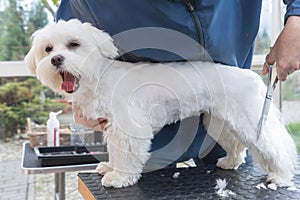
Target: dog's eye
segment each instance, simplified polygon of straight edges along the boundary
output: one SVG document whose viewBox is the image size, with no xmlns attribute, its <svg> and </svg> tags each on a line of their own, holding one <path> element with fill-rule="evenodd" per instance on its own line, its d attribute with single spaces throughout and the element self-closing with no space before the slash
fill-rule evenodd
<svg viewBox="0 0 300 200">
<path fill-rule="evenodd" d="M 52 51 L 53 49 L 53 47 L 51 46 L 47 46 L 45 49 L 46 52 L 48 53 Z"/>
<path fill-rule="evenodd" d="M 80 46 L 81 45 L 77 42 L 70 42 L 67 46 L 68 48 L 73 49 L 74 49 Z"/>
</svg>

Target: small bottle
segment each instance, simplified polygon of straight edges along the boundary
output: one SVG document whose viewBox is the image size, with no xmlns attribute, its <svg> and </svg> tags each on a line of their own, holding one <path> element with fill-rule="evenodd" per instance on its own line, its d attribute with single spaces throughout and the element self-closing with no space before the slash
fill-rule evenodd
<svg viewBox="0 0 300 200">
<path fill-rule="evenodd" d="M 60 142 L 59 137 L 59 130 L 60 124 L 58 118 L 57 120 L 57 115 L 62 113 L 61 109 L 60 111 L 56 112 L 50 112 L 49 114 L 49 118 L 47 122 L 47 146 L 53 146 L 55 147 L 60 145 L 59 142 Z"/>
</svg>

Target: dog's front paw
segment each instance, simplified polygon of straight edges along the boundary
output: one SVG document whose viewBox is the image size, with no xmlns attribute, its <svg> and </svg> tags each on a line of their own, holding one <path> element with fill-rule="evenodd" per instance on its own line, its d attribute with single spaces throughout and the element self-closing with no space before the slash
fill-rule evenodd
<svg viewBox="0 0 300 200">
<path fill-rule="evenodd" d="M 111 169 L 109 162 L 100 162 L 97 167 L 96 170 L 99 174 L 103 175 L 110 171 L 112 171 L 112 167 Z"/>
<path fill-rule="evenodd" d="M 216 165 L 221 168 L 224 169 L 238 169 L 238 168 L 242 163 L 246 163 L 245 162 L 244 158 L 235 158 L 227 156 L 224 157 L 219 159 L 218 160 L 218 161 Z"/>
<path fill-rule="evenodd" d="M 107 172 L 104 176 L 101 181 L 102 185 L 106 187 L 111 187 L 118 188 L 127 187 L 134 184 L 138 181 L 141 176 L 140 174 L 125 173 L 116 171 L 110 171 L 112 172 Z"/>
<path fill-rule="evenodd" d="M 275 183 L 277 186 L 282 187 L 289 187 L 294 186 L 294 183 L 289 179 L 287 175 L 279 175 L 275 173 L 269 173 L 269 174 L 266 181 L 269 183 Z"/>
</svg>

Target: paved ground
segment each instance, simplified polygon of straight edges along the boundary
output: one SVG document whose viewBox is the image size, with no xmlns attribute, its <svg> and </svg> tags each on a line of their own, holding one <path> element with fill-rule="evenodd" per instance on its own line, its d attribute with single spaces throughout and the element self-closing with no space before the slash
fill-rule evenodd
<svg viewBox="0 0 300 200">
<path fill-rule="evenodd" d="M 21 165 L 21 145 L 20 141 L 11 141 L 7 143 L 0 142 L 0 182 L 0 200 L 33 200 L 34 194 L 34 177 L 25 175 L 22 172 L 20 167 Z"/>
<path fill-rule="evenodd" d="M 1 181 L 0 188 L 0 199 L 7 200 L 33 200 L 34 198 L 34 178 L 33 176 L 29 176 L 22 174 L 20 167 L 20 161 L 6 161 L 4 162 L 0 162 L 0 183 Z"/>
<path fill-rule="evenodd" d="M 4 143 L 0 141 L 0 200 L 43 200 L 54 199 L 54 178 L 53 174 L 31 175 L 24 175 L 21 171 L 20 167 L 21 165 L 22 145 L 24 140 L 13 140 Z M 300 102 L 283 102 L 283 117 L 287 123 L 300 122 Z M 66 200 L 79 200 L 83 199 L 77 190 L 77 172 L 70 173 L 66 173 Z"/>
<path fill-rule="evenodd" d="M 12 140 L 8 142 L 4 142 L 0 141 L 0 200 L 45 200 L 54 199 L 54 174 L 49 174 L 27 175 L 23 174 L 20 167 L 21 166 L 22 144 L 27 140 Z M 66 200 L 82 200 L 81 196 L 77 190 L 77 172 L 70 172 L 66 174 Z"/>
</svg>

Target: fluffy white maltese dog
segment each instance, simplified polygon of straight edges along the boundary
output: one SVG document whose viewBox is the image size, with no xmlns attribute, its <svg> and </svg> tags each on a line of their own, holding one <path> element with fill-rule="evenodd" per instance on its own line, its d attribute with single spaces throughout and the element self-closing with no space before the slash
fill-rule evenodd
<svg viewBox="0 0 300 200">
<path fill-rule="evenodd" d="M 85 119 L 96 119 L 101 117 L 107 119 L 109 123 L 105 128 L 105 133 L 109 157 L 109 162 L 100 162 L 97 168 L 98 172 L 103 175 L 102 184 L 107 187 L 125 187 L 135 184 L 139 179 L 144 166 L 150 156 L 151 138 L 164 126 L 171 123 L 204 113 L 204 123 L 209 135 L 217 141 L 227 152 L 226 156 L 218 160 L 217 166 L 226 169 L 235 169 L 245 161 L 245 147 L 249 150 L 258 164 L 269 173 L 266 181 L 275 183 L 281 186 L 291 186 L 295 170 L 297 154 L 295 144 L 281 120 L 279 110 L 272 104 L 268 118 L 260 136 L 257 141 L 258 125 L 266 92 L 266 88 L 260 76 L 250 70 L 242 69 L 209 62 L 186 62 L 152 63 L 147 62 L 133 63 L 121 62 L 113 59 L 118 56 L 118 50 L 109 35 L 87 23 L 82 23 L 77 20 L 70 20 L 48 25 L 34 33 L 31 48 L 25 59 L 31 72 L 43 83 L 55 91 L 73 100 L 82 109 Z"/>
</svg>

